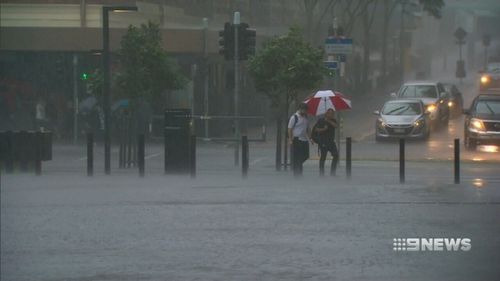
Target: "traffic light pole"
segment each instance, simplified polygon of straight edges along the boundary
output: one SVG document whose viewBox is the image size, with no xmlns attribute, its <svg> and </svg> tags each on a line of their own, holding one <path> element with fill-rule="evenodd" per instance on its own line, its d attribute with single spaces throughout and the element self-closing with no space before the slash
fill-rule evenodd
<svg viewBox="0 0 500 281">
<path fill-rule="evenodd" d="M 108 175 L 110 174 L 110 121 L 110 92 L 111 88 L 110 83 L 110 74 L 109 41 L 109 12 L 111 8 L 107 7 L 103 7 L 103 13 L 102 17 L 103 21 L 103 29 L 102 33 L 103 37 L 103 56 L 102 54 L 103 62 L 103 94 L 104 128 L 104 156 L 105 174 Z"/>
<path fill-rule="evenodd" d="M 78 112 L 79 108 L 78 99 L 78 55 L 74 53 L 73 58 L 73 144 L 76 144 L 78 140 Z"/>
<path fill-rule="evenodd" d="M 204 31 L 203 34 L 204 42 L 203 55 L 204 63 L 203 67 L 204 67 L 203 71 L 204 79 L 204 109 L 205 117 L 209 115 L 209 96 L 208 92 L 209 86 L 209 79 L 208 75 L 209 75 L 208 52 L 207 48 L 208 46 L 208 18 L 203 18 Z M 205 138 L 209 138 L 209 120 L 205 119 L 204 129 L 205 131 Z"/>
<path fill-rule="evenodd" d="M 235 134 L 235 151 L 234 160 L 235 166 L 239 166 L 239 157 L 240 135 L 240 126 L 238 116 L 239 118 L 239 54 L 238 37 L 238 33 L 240 22 L 240 13 L 235 11 L 234 16 L 234 59 L 234 75 L 235 79 L 234 100 L 234 112 L 235 118 L 234 122 Z"/>
</svg>

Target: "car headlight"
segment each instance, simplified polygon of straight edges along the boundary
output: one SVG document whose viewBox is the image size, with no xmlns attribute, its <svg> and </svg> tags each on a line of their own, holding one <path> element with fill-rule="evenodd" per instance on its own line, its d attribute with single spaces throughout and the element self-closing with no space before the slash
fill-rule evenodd
<svg viewBox="0 0 500 281">
<path fill-rule="evenodd" d="M 453 107 L 453 102 L 451 101 L 448 102 L 448 107 Z"/>
<path fill-rule="evenodd" d="M 485 128 L 483 122 L 481 120 L 474 118 L 470 119 L 469 128 L 472 128 L 481 131 L 485 131 Z"/>
<path fill-rule="evenodd" d="M 414 122 L 414 126 L 417 127 L 423 126 L 425 122 L 424 119 L 419 119 Z"/>
<path fill-rule="evenodd" d="M 386 126 L 386 125 L 385 121 L 381 118 L 380 117 L 377 121 L 377 123 L 381 128 L 382 126 L 382 128 Z"/>
<path fill-rule="evenodd" d="M 427 111 L 431 112 L 431 113 L 435 111 L 437 109 L 436 105 L 432 104 L 427 106 Z"/>
<path fill-rule="evenodd" d="M 482 84 L 485 84 L 489 82 L 490 81 L 490 77 L 486 75 L 482 75 L 484 76 L 481 76 L 480 80 Z"/>
</svg>

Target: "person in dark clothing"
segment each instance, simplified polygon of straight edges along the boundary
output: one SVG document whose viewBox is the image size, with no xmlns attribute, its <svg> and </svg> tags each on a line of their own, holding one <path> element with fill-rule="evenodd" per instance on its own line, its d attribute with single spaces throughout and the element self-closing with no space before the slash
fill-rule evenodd
<svg viewBox="0 0 500 281">
<path fill-rule="evenodd" d="M 337 126 L 337 122 L 334 116 L 334 109 L 328 109 L 326 113 L 324 118 L 319 119 L 314 127 L 314 130 L 318 137 L 317 139 L 318 145 L 320 152 L 320 159 L 319 163 L 320 175 L 324 177 L 324 171 L 325 161 L 329 151 L 333 158 L 332 160 L 330 174 L 335 176 L 337 167 L 338 157 L 338 152 L 337 147 L 335 141 L 335 131 Z"/>
<path fill-rule="evenodd" d="M 299 176 L 302 175 L 303 168 L 303 164 L 309 157 L 309 139 L 312 143 L 311 135 L 310 137 L 309 122 L 307 116 L 307 105 L 303 103 L 300 104 L 297 112 L 291 116 L 288 125 L 288 132 L 289 142 L 291 146 L 292 161 L 293 171 L 295 176 Z"/>
</svg>

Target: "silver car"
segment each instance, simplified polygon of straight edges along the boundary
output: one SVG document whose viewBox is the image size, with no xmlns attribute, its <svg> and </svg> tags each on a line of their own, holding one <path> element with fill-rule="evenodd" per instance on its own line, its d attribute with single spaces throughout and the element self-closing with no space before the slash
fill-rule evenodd
<svg viewBox="0 0 500 281">
<path fill-rule="evenodd" d="M 378 116 L 375 126 L 376 138 L 377 141 L 392 138 L 410 138 L 427 139 L 430 133 L 430 120 L 429 116 L 430 112 L 426 111 L 424 104 L 421 100 L 411 99 L 399 99 L 386 102 L 380 111 L 375 111 L 374 114 Z"/>
<path fill-rule="evenodd" d="M 391 94 L 392 97 L 400 99 L 419 99 L 424 103 L 426 111 L 430 112 L 429 117 L 433 126 L 437 127 L 442 126 L 446 127 L 448 125 L 449 117 L 449 108 L 448 104 L 449 100 L 449 96 L 441 82 L 425 81 L 421 81 L 419 82 L 408 82 L 402 85 L 398 92 Z"/>
</svg>

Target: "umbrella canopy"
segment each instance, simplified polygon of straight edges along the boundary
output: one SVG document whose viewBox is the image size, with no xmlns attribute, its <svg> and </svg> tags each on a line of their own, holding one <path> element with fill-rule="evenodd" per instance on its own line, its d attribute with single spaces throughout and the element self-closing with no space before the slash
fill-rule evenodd
<svg viewBox="0 0 500 281">
<path fill-rule="evenodd" d="M 87 98 L 80 102 L 79 106 L 79 110 L 80 112 L 91 111 L 93 108 L 97 103 L 97 99 L 95 97 L 91 96 Z"/>
<path fill-rule="evenodd" d="M 330 90 L 316 92 L 313 96 L 304 101 L 308 106 L 308 112 L 309 114 L 318 116 L 319 115 L 325 114 L 327 110 L 331 108 L 336 111 L 346 110 L 351 109 L 351 100 L 339 92 L 335 92 Z"/>
<path fill-rule="evenodd" d="M 111 110 L 114 111 L 115 111 L 121 108 L 128 108 L 129 106 L 129 100 L 127 99 L 122 99 L 117 101 L 112 105 Z"/>
</svg>

